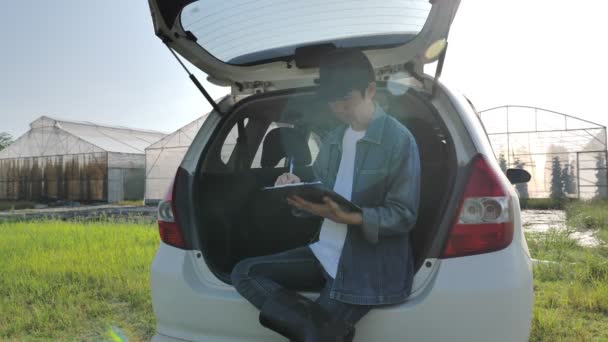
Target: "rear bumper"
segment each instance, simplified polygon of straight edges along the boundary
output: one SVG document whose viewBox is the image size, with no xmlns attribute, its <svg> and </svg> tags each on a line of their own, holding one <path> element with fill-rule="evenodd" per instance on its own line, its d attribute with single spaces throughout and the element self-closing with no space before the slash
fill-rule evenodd
<svg viewBox="0 0 608 342">
<path fill-rule="evenodd" d="M 507 248 L 498 252 L 481 255 L 441 260 L 434 278 L 420 296 L 401 305 L 375 308 L 357 324 L 357 341 L 403 340 L 426 341 L 528 341 L 533 306 L 532 266 L 529 258 L 519 244 L 514 243 Z M 285 339 L 258 325 L 258 311 L 240 296 L 231 286 L 205 281 L 203 260 L 194 258 L 191 253 L 161 243 L 152 266 L 151 277 L 153 304 L 157 322 L 157 334 L 152 341 L 282 341 Z"/>
<path fill-rule="evenodd" d="M 258 325 L 257 310 L 240 296 L 233 287 L 213 278 L 202 259 L 196 258 L 195 252 L 182 250 L 168 245 L 161 241 L 151 267 L 150 281 L 153 306 L 157 324 L 156 331 L 153 341 L 283 341 L 285 339 Z"/>
</svg>

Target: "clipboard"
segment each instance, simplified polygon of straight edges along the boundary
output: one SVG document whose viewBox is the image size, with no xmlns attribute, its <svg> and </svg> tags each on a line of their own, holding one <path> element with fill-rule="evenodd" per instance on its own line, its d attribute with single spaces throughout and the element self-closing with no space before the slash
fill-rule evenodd
<svg viewBox="0 0 608 342">
<path fill-rule="evenodd" d="M 322 184 L 319 180 L 318 182 L 307 182 L 287 184 L 268 187 L 264 187 L 262 191 L 269 193 L 278 200 L 286 201 L 289 196 L 296 195 L 308 201 L 315 203 L 323 203 L 323 197 L 329 197 L 335 202 L 344 210 L 348 212 L 362 212 L 361 208 L 334 191 Z"/>
</svg>

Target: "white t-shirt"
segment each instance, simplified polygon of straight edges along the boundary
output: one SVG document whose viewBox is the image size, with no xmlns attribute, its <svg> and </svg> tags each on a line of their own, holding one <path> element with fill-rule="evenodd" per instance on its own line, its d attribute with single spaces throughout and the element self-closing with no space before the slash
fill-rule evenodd
<svg viewBox="0 0 608 342">
<path fill-rule="evenodd" d="M 335 278 L 340 257 L 348 229 L 346 224 L 337 223 L 326 218 L 322 224 L 319 239 L 320 240 L 310 245 L 311 250 L 331 277 Z M 353 183 L 355 158 L 357 141 L 364 137 L 366 131 L 355 131 L 349 126 L 344 134 L 342 144 L 342 155 L 333 190 L 345 198 L 351 200 Z"/>
</svg>

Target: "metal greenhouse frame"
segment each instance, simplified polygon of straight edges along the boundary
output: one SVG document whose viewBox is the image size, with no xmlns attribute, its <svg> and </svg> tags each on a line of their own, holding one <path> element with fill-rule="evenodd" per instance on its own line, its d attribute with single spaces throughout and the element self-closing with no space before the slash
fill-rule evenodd
<svg viewBox="0 0 608 342">
<path fill-rule="evenodd" d="M 608 197 L 608 176 L 606 162 L 608 160 L 606 127 L 593 122 L 555 111 L 529 106 L 505 105 L 480 111 L 479 116 L 485 128 L 496 157 L 503 167 L 525 169 L 533 176 L 526 189 L 528 196 L 540 198 L 554 196 L 559 196 L 588 199 L 600 197 L 604 198 Z"/>
</svg>

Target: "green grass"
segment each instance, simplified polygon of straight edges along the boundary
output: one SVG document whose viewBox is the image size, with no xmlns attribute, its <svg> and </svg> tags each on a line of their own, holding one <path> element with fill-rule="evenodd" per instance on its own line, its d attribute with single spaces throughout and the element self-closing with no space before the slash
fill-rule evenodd
<svg viewBox="0 0 608 342">
<path fill-rule="evenodd" d="M 567 205 L 568 220 L 568 224 L 574 227 L 578 227 L 584 229 L 591 229 L 599 231 L 604 231 L 608 230 L 608 201 L 604 201 L 594 200 L 595 201 L 577 202 L 573 202 Z"/>
<path fill-rule="evenodd" d="M 13 210 L 25 209 L 29 209 L 34 208 L 35 203 L 34 202 L 26 201 L 12 201 L 0 200 L 0 211 Z"/>
<path fill-rule="evenodd" d="M 158 243 L 158 234 L 153 225 L 109 222 L 87 223 L 52 221 L 22 223 L 0 223 L 0 340 L 26 341 L 37 340 L 94 340 L 111 341 L 122 333 L 131 341 L 148 341 L 154 330 L 154 320 L 152 312 L 149 285 L 149 267 Z"/>
<path fill-rule="evenodd" d="M 568 236 L 568 232 L 551 231 L 546 234 L 527 235 L 528 244 L 533 258 L 550 262 L 536 264 L 534 268 L 534 278 L 535 300 L 531 336 L 530 341 L 608 341 L 608 248 L 604 245 L 592 248 L 579 246 Z M 567 205 L 567 222 L 570 227 L 579 227 L 596 230 L 597 235 L 604 241 L 608 230 L 607 212 L 608 202 L 575 202 Z"/>
<path fill-rule="evenodd" d="M 575 200 L 569 199 L 563 199 L 557 200 L 559 199 L 545 198 L 530 198 L 528 199 L 520 199 L 520 205 L 522 209 L 535 209 L 539 210 L 558 209 L 563 209 L 570 203 Z"/>
<path fill-rule="evenodd" d="M 144 206 L 144 201 L 142 200 L 124 200 L 126 201 L 121 201 L 116 203 L 117 205 L 126 206 Z"/>
</svg>

